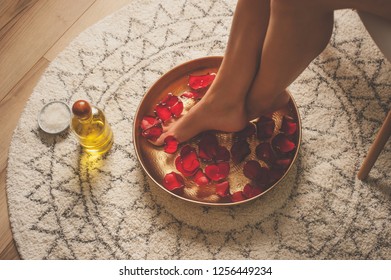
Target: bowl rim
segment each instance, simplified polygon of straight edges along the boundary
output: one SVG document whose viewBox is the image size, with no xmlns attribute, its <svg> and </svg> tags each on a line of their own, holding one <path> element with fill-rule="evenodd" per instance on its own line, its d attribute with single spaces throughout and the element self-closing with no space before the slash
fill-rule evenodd
<svg viewBox="0 0 391 280">
<path fill-rule="evenodd" d="M 48 134 L 52 135 L 56 135 L 61 133 L 68 129 L 70 125 L 71 117 L 72 119 L 72 114 L 71 110 L 69 106 L 66 102 L 59 100 L 55 100 L 47 103 L 42 106 L 38 114 L 37 119 L 38 125 L 41 130 Z M 52 104 L 61 104 L 65 109 L 66 107 L 68 114 L 69 112 L 69 117 L 67 125 L 62 129 L 61 130 L 53 131 L 46 130 L 42 124 L 42 119 L 41 117 L 45 109 Z"/>
<path fill-rule="evenodd" d="M 251 198 L 236 202 L 228 202 L 224 203 L 208 202 L 193 200 L 179 195 L 172 192 L 168 190 L 157 181 L 150 173 L 144 165 L 140 154 L 138 150 L 138 136 L 135 132 L 137 131 L 138 123 L 138 118 L 137 117 L 145 99 L 148 95 L 154 88 L 158 84 L 168 76 L 172 73 L 191 64 L 197 63 L 197 62 L 205 60 L 223 60 L 223 56 L 206 56 L 187 61 L 172 68 L 165 73 L 150 86 L 143 96 L 138 106 L 133 118 L 132 133 L 133 146 L 139 163 L 143 170 L 152 181 L 154 183 L 159 187 L 169 194 L 178 198 L 184 201 L 204 206 L 225 207 L 238 205 L 248 203 L 257 199 L 264 195 L 281 183 L 289 173 L 292 168 L 298 157 L 301 146 L 302 136 L 302 125 L 301 116 L 297 104 L 292 95 L 289 89 L 286 90 L 294 107 L 295 111 L 297 115 L 298 127 L 298 141 L 296 151 L 292 160 L 292 161 L 282 177 L 278 180 L 266 190 L 259 194 Z"/>
</svg>

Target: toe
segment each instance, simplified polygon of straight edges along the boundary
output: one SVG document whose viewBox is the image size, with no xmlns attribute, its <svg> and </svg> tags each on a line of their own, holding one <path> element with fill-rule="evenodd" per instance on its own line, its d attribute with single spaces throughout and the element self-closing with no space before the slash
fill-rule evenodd
<svg viewBox="0 0 391 280">
<path fill-rule="evenodd" d="M 163 146 L 164 144 L 164 139 L 168 136 L 167 133 L 163 133 L 157 140 L 153 142 L 151 141 L 149 142 L 156 146 Z"/>
</svg>

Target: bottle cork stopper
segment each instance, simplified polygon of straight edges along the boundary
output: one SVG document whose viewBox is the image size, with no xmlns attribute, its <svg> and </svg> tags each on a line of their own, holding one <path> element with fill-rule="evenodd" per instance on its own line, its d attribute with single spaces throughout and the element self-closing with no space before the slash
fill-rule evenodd
<svg viewBox="0 0 391 280">
<path fill-rule="evenodd" d="M 91 107 L 89 103 L 87 101 L 83 100 L 79 100 L 75 102 L 72 107 L 72 111 L 75 116 L 82 119 L 88 118 L 91 114 Z"/>
</svg>

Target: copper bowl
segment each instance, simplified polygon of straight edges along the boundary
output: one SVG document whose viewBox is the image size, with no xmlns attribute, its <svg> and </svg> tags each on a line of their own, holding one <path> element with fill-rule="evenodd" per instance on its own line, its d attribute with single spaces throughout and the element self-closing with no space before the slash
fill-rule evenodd
<svg viewBox="0 0 391 280">
<path fill-rule="evenodd" d="M 212 185 L 198 187 L 192 180 L 184 178 L 186 185 L 181 195 L 167 190 L 162 184 L 164 175 L 172 171 L 177 172 L 174 161 L 179 153 L 171 155 L 165 153 L 162 147 L 157 147 L 153 145 L 141 136 L 140 122 L 143 116 L 153 114 L 154 106 L 169 93 L 179 96 L 184 92 L 189 90 L 187 83 L 188 75 L 195 74 L 216 73 L 221 64 L 223 57 L 217 56 L 213 56 L 192 60 L 176 67 L 164 74 L 148 91 L 143 98 L 135 114 L 133 126 L 133 138 L 136 155 L 143 169 L 153 182 L 165 191 L 182 200 L 209 206 L 230 206 L 248 202 L 258 198 L 278 186 L 279 186 L 290 170 L 296 159 L 299 151 L 302 133 L 301 130 L 301 122 L 297 106 L 292 96 L 290 101 L 286 107 L 274 112 L 272 116 L 276 124 L 275 134 L 281 125 L 282 116 L 288 114 L 296 120 L 298 124 L 298 130 L 295 137 L 297 146 L 293 156 L 293 160 L 281 178 L 259 195 L 249 199 L 237 202 L 222 202 L 219 196 L 215 194 L 215 187 Z M 243 174 L 243 162 L 239 164 L 233 164 L 231 161 L 231 170 L 228 179 L 230 183 L 230 192 L 231 194 L 242 189 L 249 181 Z M 230 149 L 232 142 L 232 133 L 216 133 L 220 144 Z M 258 160 L 255 156 L 254 150 L 259 141 L 254 137 L 249 140 L 252 153 L 246 158 L 246 161 L 252 159 Z M 196 102 L 191 99 L 187 99 L 182 101 L 184 102 L 184 112 L 190 108 Z M 195 138 L 187 143 L 194 146 L 198 140 Z M 262 165 L 267 163 L 259 161 Z"/>
</svg>

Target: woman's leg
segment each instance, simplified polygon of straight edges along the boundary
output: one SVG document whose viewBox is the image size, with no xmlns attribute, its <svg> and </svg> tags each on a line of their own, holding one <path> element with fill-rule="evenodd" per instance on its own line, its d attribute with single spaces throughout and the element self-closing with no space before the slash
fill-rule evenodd
<svg viewBox="0 0 391 280">
<path fill-rule="evenodd" d="M 346 0 L 347 3 L 342 3 L 342 4 L 337 0 L 332 0 L 332 5 L 339 7 L 343 4 L 345 8 L 347 4 L 349 7 L 354 9 L 360 11 L 372 14 L 386 19 L 391 21 L 391 1 L 389 0 Z M 328 1 L 326 0 L 321 0 L 324 1 Z"/>
<path fill-rule="evenodd" d="M 271 15 L 262 54 L 260 67 L 248 96 L 246 105 L 249 119 L 253 119 L 261 115 L 274 111 L 287 103 L 289 99 L 285 89 L 295 80 L 314 58 L 318 56 L 326 46 L 330 38 L 333 26 L 333 11 L 337 9 L 351 8 L 371 13 L 391 19 L 391 1 L 387 0 L 271 0 Z"/>
<path fill-rule="evenodd" d="M 333 24 L 333 11 L 321 8 L 317 5 L 306 3 L 305 7 L 300 4 L 305 1 L 280 0 L 272 0 L 270 21 L 263 49 L 260 67 L 248 96 L 247 101 L 247 111 L 250 120 L 259 116 L 273 111 L 284 105 L 290 100 L 285 90 L 300 74 L 308 65 L 311 61 L 319 55 L 326 46 L 329 41 L 332 32 Z"/>
<path fill-rule="evenodd" d="M 337 9 L 351 8 L 381 16 L 391 20 L 391 0 L 239 0 L 236 9 L 232 25 L 230 37 L 222 65 L 214 82 L 203 99 L 199 102 L 185 115 L 169 126 L 155 144 L 161 145 L 166 136 L 173 135 L 181 142 L 185 141 L 203 131 L 214 129 L 228 132 L 237 131 L 244 127 L 247 121 L 257 117 L 262 114 L 273 111 L 286 104 L 289 98 L 285 90 L 320 52 L 324 49 L 328 42 L 332 31 L 333 21 L 333 11 Z"/>
<path fill-rule="evenodd" d="M 220 130 L 228 132 L 238 131 L 246 125 L 247 119 L 245 109 L 245 99 L 259 66 L 259 61 L 266 32 L 268 26 L 270 9 L 270 0 L 239 0 L 235 12 L 231 28 L 230 35 L 223 61 L 214 82 L 206 94 L 195 106 L 190 109 L 188 113 L 168 126 L 165 131 L 155 144 L 161 146 L 166 136 L 173 135 L 181 142 L 185 141 L 205 130 Z"/>
</svg>

